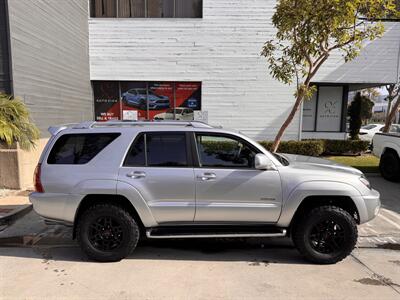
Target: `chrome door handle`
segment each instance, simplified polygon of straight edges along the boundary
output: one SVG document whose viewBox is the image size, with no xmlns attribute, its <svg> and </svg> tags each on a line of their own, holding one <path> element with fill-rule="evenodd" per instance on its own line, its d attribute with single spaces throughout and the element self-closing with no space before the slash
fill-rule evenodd
<svg viewBox="0 0 400 300">
<path fill-rule="evenodd" d="M 213 180 L 217 178 L 216 174 L 212 173 L 204 173 L 201 175 L 197 176 L 197 178 L 203 181 L 208 181 Z"/>
<path fill-rule="evenodd" d="M 137 171 L 133 171 L 135 172 L 131 172 L 127 174 L 126 175 L 126 176 L 134 179 L 142 178 L 146 177 L 146 173 L 145 172 Z"/>
</svg>

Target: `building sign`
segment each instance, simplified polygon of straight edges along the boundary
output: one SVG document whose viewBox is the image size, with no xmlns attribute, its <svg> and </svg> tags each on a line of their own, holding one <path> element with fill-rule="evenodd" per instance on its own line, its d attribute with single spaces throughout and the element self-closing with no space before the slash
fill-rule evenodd
<svg viewBox="0 0 400 300">
<path fill-rule="evenodd" d="M 317 92 L 315 92 L 312 97 L 312 98 L 303 102 L 303 111 L 302 130 L 305 131 L 315 131 L 315 124 L 316 112 L 317 96 Z"/>
<path fill-rule="evenodd" d="M 174 120 L 193 120 L 195 111 L 201 110 L 201 82 L 149 82 L 127 81 L 122 82 L 104 81 L 93 81 L 95 108 L 95 121 L 105 121 L 113 119 L 121 120 Z"/>
<path fill-rule="evenodd" d="M 317 124 L 316 131 L 321 132 L 340 132 L 341 128 L 342 118 L 343 92 L 343 87 L 331 86 L 320 86 L 318 96 Z"/>
<path fill-rule="evenodd" d="M 95 121 L 119 120 L 121 116 L 120 110 L 119 93 L 119 83 L 112 81 L 104 81 L 100 83 L 98 82 L 93 82 L 94 104 Z"/>
</svg>

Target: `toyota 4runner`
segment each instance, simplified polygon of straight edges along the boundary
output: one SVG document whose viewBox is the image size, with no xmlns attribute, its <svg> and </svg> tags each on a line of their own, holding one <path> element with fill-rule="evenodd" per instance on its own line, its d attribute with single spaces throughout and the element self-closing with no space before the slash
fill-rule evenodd
<svg viewBox="0 0 400 300">
<path fill-rule="evenodd" d="M 83 251 L 92 259 L 100 261 L 115 261 L 124 258 L 134 250 L 140 238 L 159 239 L 186 238 L 291 237 L 296 247 L 305 258 L 312 262 L 325 264 L 338 262 L 351 253 L 357 241 L 357 225 L 373 219 L 378 213 L 380 205 L 379 193 L 371 188 L 369 182 L 359 170 L 316 158 L 271 153 L 244 135 L 198 122 L 140 122 L 89 122 L 73 125 L 48 128 L 52 135 L 42 154 L 34 175 L 35 191 L 29 195 L 35 211 L 49 221 L 73 226 L 73 231 Z"/>
</svg>

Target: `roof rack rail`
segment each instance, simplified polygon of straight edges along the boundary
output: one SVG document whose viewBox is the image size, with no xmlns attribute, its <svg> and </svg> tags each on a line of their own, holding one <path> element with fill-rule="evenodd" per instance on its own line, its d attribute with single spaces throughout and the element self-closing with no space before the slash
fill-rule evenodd
<svg viewBox="0 0 400 300">
<path fill-rule="evenodd" d="M 112 121 L 102 122 L 89 121 L 78 123 L 74 123 L 58 125 L 49 127 L 48 130 L 51 135 L 55 135 L 59 133 L 59 132 L 68 128 L 77 129 L 88 129 L 98 127 L 122 127 L 145 126 L 155 126 L 159 125 L 176 126 L 187 126 L 195 128 L 214 128 L 214 127 L 206 123 L 199 121 L 178 121 L 180 120 L 172 121 L 157 120 L 155 121 L 120 121 L 110 120 Z"/>
<path fill-rule="evenodd" d="M 141 126 L 161 126 L 165 125 L 170 126 L 188 126 L 196 128 L 213 128 L 212 126 L 206 123 L 199 121 L 172 121 L 156 120 L 154 121 L 118 121 L 96 122 L 91 123 L 93 124 L 88 124 L 82 123 L 87 128 L 100 127 L 120 127 Z"/>
</svg>

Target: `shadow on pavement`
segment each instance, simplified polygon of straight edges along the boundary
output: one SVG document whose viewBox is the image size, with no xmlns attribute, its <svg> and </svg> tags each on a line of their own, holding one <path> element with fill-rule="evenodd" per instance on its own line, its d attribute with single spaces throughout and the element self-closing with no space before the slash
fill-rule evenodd
<svg viewBox="0 0 400 300">
<path fill-rule="evenodd" d="M 217 239 L 191 239 L 189 240 L 145 240 L 141 241 L 135 250 L 126 260 L 169 260 L 188 261 L 243 262 L 247 262 L 252 265 L 268 264 L 272 263 L 281 264 L 306 264 L 306 263 L 288 239 L 243 239 L 239 240 Z M 46 244 L 24 245 L 17 246 L 14 242 L 21 238 L 13 237 L 5 241 L 0 239 L 0 256 L 7 257 L 35 258 L 40 259 L 44 262 L 51 260 L 56 261 L 70 261 L 91 263 L 79 248 L 76 242 L 62 243 L 64 242 Z"/>
</svg>

